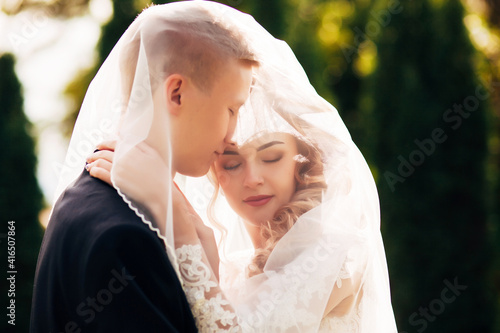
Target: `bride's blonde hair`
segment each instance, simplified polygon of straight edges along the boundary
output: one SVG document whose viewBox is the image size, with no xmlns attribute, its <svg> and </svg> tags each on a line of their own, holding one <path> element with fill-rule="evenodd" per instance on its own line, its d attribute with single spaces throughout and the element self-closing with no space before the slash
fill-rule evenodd
<svg viewBox="0 0 500 333">
<path fill-rule="evenodd" d="M 291 229 L 300 216 L 320 204 L 323 192 L 327 187 L 323 171 L 323 163 L 321 158 L 322 154 L 318 148 L 299 139 L 295 138 L 299 155 L 298 156 L 294 173 L 296 185 L 296 190 L 289 203 L 283 206 L 277 210 L 273 219 L 262 225 L 261 230 L 261 235 L 265 241 L 263 248 L 256 250 L 251 263 L 249 264 L 247 273 L 249 277 L 262 273 L 265 265 L 271 253 L 280 239 Z M 214 168 L 212 166 L 210 174 L 211 180 L 215 187 L 215 190 L 210 202 L 208 210 L 208 216 L 211 221 L 222 233 L 222 240 L 228 232 L 215 218 L 214 206 L 218 195 L 220 185 L 217 180 Z"/>
</svg>

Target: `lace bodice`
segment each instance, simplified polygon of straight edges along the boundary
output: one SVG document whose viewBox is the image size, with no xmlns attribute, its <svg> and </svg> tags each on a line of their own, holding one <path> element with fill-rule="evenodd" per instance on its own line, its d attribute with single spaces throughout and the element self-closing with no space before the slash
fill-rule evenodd
<svg viewBox="0 0 500 333">
<path fill-rule="evenodd" d="M 248 282 L 245 276 L 245 269 L 251 257 L 252 253 L 248 251 L 243 251 L 221 266 L 221 285 L 228 298 L 235 307 L 239 317 L 239 322 L 243 332 L 340 332 L 353 333 L 360 332 L 359 322 L 360 318 L 360 309 L 358 304 L 344 315 L 328 315 L 321 320 L 323 311 L 318 315 L 318 310 L 312 310 L 311 306 L 320 299 L 326 300 L 332 291 L 332 284 L 341 289 L 352 277 L 351 264 L 346 259 L 335 281 L 331 281 L 331 277 L 327 275 L 323 278 L 316 278 L 314 284 L 298 280 L 297 276 L 302 272 L 291 271 L 279 280 L 281 284 L 272 284 L 272 276 L 265 277 L 264 275 L 259 278 L 259 297 L 258 305 L 250 308 L 243 300 L 248 300 L 248 295 L 252 293 L 252 287 L 256 286 Z M 262 288 L 264 284 L 268 284 L 268 288 Z"/>
<path fill-rule="evenodd" d="M 360 332 L 360 323 L 361 317 L 360 312 L 360 308 L 356 307 L 352 313 L 348 315 L 342 317 L 330 316 L 325 317 L 321 322 L 319 333 L 334 332 L 352 333 L 356 333 Z"/>
</svg>

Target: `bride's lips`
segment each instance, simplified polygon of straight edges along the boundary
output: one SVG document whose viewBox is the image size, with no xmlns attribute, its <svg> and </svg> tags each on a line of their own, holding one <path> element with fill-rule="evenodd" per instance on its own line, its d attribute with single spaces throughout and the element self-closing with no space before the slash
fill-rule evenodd
<svg viewBox="0 0 500 333">
<path fill-rule="evenodd" d="M 265 205 L 266 204 L 271 200 L 273 196 L 271 195 L 261 195 L 257 196 L 252 196 L 248 197 L 242 201 L 249 205 L 254 207 L 259 206 Z"/>
</svg>

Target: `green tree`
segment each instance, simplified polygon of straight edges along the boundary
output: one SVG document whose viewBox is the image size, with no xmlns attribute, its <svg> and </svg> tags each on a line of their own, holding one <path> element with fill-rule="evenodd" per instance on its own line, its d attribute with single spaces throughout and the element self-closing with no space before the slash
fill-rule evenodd
<svg viewBox="0 0 500 333">
<path fill-rule="evenodd" d="M 289 1 L 285 0 L 274 0 L 272 1 L 258 0 L 256 1 L 245 1 L 241 4 L 241 8 L 238 7 L 236 1 L 217 1 L 221 3 L 230 4 L 234 3 L 234 7 L 245 12 L 249 13 L 268 31 L 277 38 L 284 38 L 288 27 L 288 23 L 286 20 L 287 9 L 289 8 Z"/>
<path fill-rule="evenodd" d="M 374 20 L 369 15 L 373 5 L 369 2 L 362 0 L 345 1 L 338 0 L 325 2 L 320 9 L 319 15 L 322 20 L 321 35 L 328 34 L 323 39 L 324 49 L 327 55 L 327 62 L 324 71 L 325 82 L 334 97 L 333 103 L 337 108 L 350 132 L 354 142 L 358 145 L 361 151 L 365 153 L 365 141 L 371 141 L 363 134 L 364 120 L 359 108 L 362 95 L 362 85 L 366 75 L 359 70 L 360 57 L 366 50 L 373 49 L 373 38 L 377 37 L 379 32 L 373 34 L 367 31 L 367 23 Z M 332 35 L 337 36 L 332 39 Z"/>
<path fill-rule="evenodd" d="M 368 120 L 365 134 L 373 140 L 369 147 L 369 157 L 378 171 L 378 184 L 381 201 L 382 225 L 391 279 L 393 303 L 400 331 L 417 332 L 491 332 L 495 309 L 494 297 L 486 277 L 493 258 L 487 232 L 487 192 L 485 170 L 488 153 L 486 120 L 489 103 L 485 88 L 477 78 L 473 64 L 477 54 L 471 45 L 463 24 L 463 9 L 459 1 L 414 1 L 403 3 L 404 9 L 400 14 L 393 16 L 391 25 L 385 27 L 377 41 L 378 61 L 376 71 L 366 83 L 366 98 L 371 102 L 363 111 Z M 382 5 L 388 5 L 389 1 L 382 1 Z M 450 285 L 460 285 L 454 289 Z"/>
<path fill-rule="evenodd" d="M 29 327 L 34 276 L 38 253 L 43 235 L 43 231 L 38 219 L 38 215 L 42 207 L 42 194 L 35 176 L 36 163 L 35 144 L 31 130 L 31 125 L 24 113 L 23 106 L 22 88 L 14 69 L 15 61 L 12 55 L 7 54 L 0 57 L 0 141 L 4 143 L 0 153 L 0 208 L 2 218 L 0 236 L 0 261 L 2 265 L 2 299 L 1 306 L 4 312 L 0 327 L 1 332 L 27 332 Z M 7 253 L 7 246 L 14 245 L 11 238 L 7 237 L 9 221 L 14 221 L 15 233 L 15 262 L 8 262 Z M 4 315 L 10 299 L 15 299 L 15 327 L 6 323 L 9 318 Z M 15 275 L 15 297 L 6 297 L 11 284 L 6 282 L 8 270 L 18 271 Z M 13 263 L 14 267 L 6 266 Z"/>
<path fill-rule="evenodd" d="M 490 121 L 491 131 L 491 135 L 489 139 L 490 145 L 490 157 L 488 170 L 491 194 L 490 197 L 491 212 L 490 223 L 493 241 L 496 246 L 496 258 L 493 271 L 492 276 L 497 292 L 498 307 L 500 308 L 500 60 L 500 48 L 495 48 L 487 47 L 496 44 L 492 39 L 487 46 L 482 48 L 483 53 L 487 59 L 483 64 L 481 71 L 485 79 L 491 82 L 490 86 L 490 90 L 492 94 L 492 113 Z M 485 0 L 488 10 L 482 15 L 487 17 L 487 22 L 489 33 L 498 39 L 500 38 L 500 1 L 496 0 Z M 496 331 L 500 333 L 500 316 L 498 316 L 496 326 Z"/>
</svg>

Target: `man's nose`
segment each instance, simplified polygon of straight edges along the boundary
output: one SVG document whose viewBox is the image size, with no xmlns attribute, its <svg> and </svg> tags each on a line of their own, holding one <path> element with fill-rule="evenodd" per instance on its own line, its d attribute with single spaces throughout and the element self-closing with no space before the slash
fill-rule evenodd
<svg viewBox="0 0 500 333">
<path fill-rule="evenodd" d="M 223 154 L 224 152 L 227 148 L 232 147 L 232 148 L 236 147 L 236 142 L 232 141 L 226 142 L 225 140 L 222 144 L 216 151 L 219 154 Z"/>
<path fill-rule="evenodd" d="M 233 138 L 235 132 L 236 122 L 237 117 L 232 117 L 234 118 L 229 121 L 227 132 L 222 144 L 216 152 L 220 154 L 221 154 L 229 147 L 234 147 L 236 146 L 236 142 Z"/>
<path fill-rule="evenodd" d="M 229 143 L 234 142 L 233 140 L 233 136 L 234 136 L 237 123 L 238 119 L 238 116 L 234 116 L 229 119 L 228 127 L 226 135 L 224 139 L 225 142 Z"/>
</svg>

